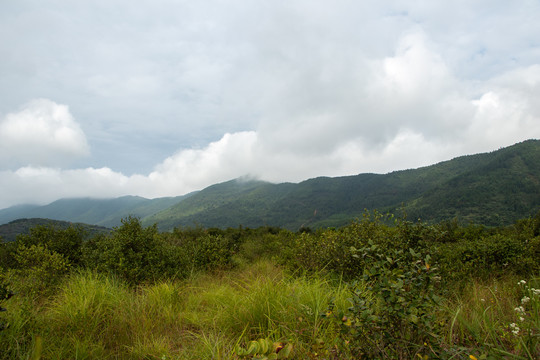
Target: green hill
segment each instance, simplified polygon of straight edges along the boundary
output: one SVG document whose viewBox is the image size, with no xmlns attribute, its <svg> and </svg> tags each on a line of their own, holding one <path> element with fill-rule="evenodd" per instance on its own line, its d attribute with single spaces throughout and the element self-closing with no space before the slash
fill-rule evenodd
<svg viewBox="0 0 540 360">
<path fill-rule="evenodd" d="M 6 224 L 0 225 L 0 237 L 4 241 L 14 241 L 19 234 L 29 234 L 31 228 L 41 225 L 51 225 L 60 229 L 65 229 L 71 226 L 79 226 L 83 228 L 87 237 L 90 238 L 98 234 L 107 234 L 112 230 L 108 228 L 100 226 L 78 223 L 74 223 L 63 221 L 38 218 L 33 218 L 31 219 L 21 219 L 15 220 Z"/>
<path fill-rule="evenodd" d="M 455 217 L 465 220 L 490 225 L 506 224 L 530 215 L 540 209 L 540 141 L 527 141 L 492 153 L 467 157 L 463 158 L 482 159 L 472 167 L 458 174 L 425 192 L 406 207 L 411 213 L 428 220 L 440 220 Z"/>
<path fill-rule="evenodd" d="M 363 214 L 364 209 L 397 212 L 405 211 L 410 218 L 421 218 L 428 221 L 437 221 L 454 218 L 466 222 L 470 221 L 487 225 L 504 225 L 535 213 L 540 208 L 540 140 L 530 140 L 494 152 L 461 157 L 423 168 L 392 172 L 384 175 L 370 174 L 332 178 L 315 178 L 296 184 L 271 184 L 266 182 L 233 180 L 225 183 L 214 185 L 175 205 L 170 208 L 143 219 L 145 224 L 157 223 L 161 230 L 168 230 L 176 226 L 235 227 L 239 225 L 253 227 L 267 225 L 284 227 L 295 230 L 303 226 L 316 227 L 340 226 Z"/>
<path fill-rule="evenodd" d="M 20 218 L 43 218 L 92 224 L 108 227 L 118 226 L 121 224 L 120 220 L 130 215 L 143 218 L 167 208 L 190 196 L 190 194 L 184 196 L 160 198 L 156 199 L 148 199 L 136 196 L 127 196 L 111 199 L 80 198 L 70 199 L 61 199 L 44 206 L 32 206 L 16 207 L 0 210 L 0 223 L 5 223 Z"/>
<path fill-rule="evenodd" d="M 530 140 L 489 153 L 464 156 L 422 168 L 391 172 L 387 174 L 363 174 L 335 178 L 321 177 L 297 183 L 274 184 L 258 180 L 238 179 L 210 186 L 198 192 L 178 197 L 149 199 L 133 196 L 127 196 L 115 199 L 62 199 L 45 206 L 21 206 L 0 210 L 0 224 L 19 218 L 46 218 L 93 224 L 110 227 L 120 225 L 121 218 L 131 215 L 140 217 L 145 225 L 156 223 L 163 232 L 179 226 L 228 227 L 243 227 L 276 226 L 297 230 L 303 226 L 315 228 L 344 225 L 361 216 L 365 209 L 398 214 L 406 212 L 409 218 L 436 221 L 456 218 L 464 223 L 471 222 L 492 226 L 505 225 L 534 214 L 540 209 L 540 140 Z"/>
</svg>

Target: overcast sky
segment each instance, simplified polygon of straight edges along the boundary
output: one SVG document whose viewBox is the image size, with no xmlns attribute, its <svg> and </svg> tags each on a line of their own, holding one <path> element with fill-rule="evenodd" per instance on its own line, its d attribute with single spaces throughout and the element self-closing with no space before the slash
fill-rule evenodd
<svg viewBox="0 0 540 360">
<path fill-rule="evenodd" d="M 176 196 L 236 177 L 248 176 L 274 182 L 299 181 L 318 176 L 339 176 L 371 172 L 382 173 L 432 164 L 462 155 L 491 151 L 540 135 L 540 1 L 474 0 L 441 1 L 273 0 L 177 0 L 1 0 L 0 5 L 0 208 L 22 203 L 45 203 L 64 197 L 140 195 L 146 197 Z"/>
</svg>

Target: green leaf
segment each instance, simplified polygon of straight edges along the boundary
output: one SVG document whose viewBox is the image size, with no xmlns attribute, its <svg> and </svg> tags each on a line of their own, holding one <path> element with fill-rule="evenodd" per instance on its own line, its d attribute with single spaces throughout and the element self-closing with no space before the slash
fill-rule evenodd
<svg viewBox="0 0 540 360">
<path fill-rule="evenodd" d="M 291 353 L 293 346 L 293 345 L 289 343 L 283 348 L 281 350 L 278 354 L 278 359 L 285 359 L 289 357 Z"/>
<path fill-rule="evenodd" d="M 254 355 L 258 353 L 260 347 L 258 342 L 256 341 L 251 341 L 248 346 L 246 355 Z"/>
<path fill-rule="evenodd" d="M 267 339 L 262 339 L 262 338 L 258 340 L 258 341 L 260 348 L 260 353 L 263 354 L 267 354 L 270 346 L 269 344 L 269 340 Z"/>
</svg>

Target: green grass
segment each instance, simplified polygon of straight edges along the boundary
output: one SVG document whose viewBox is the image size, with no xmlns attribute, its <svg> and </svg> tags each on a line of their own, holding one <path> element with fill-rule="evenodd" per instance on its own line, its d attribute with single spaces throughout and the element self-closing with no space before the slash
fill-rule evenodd
<svg viewBox="0 0 540 360">
<path fill-rule="evenodd" d="M 9 308 L 4 319 L 11 325 L 0 333 L 0 359 L 33 359 L 39 350 L 38 342 L 42 339 L 41 359 L 237 359 L 234 350 L 236 345 L 245 346 L 249 341 L 264 338 L 293 344 L 293 358 L 312 359 L 352 358 L 339 335 L 339 325 L 323 318 L 331 301 L 336 305 L 335 313 L 348 309 L 349 287 L 337 279 L 321 274 L 308 276 L 288 274 L 273 262 L 264 260 L 232 270 L 194 275 L 187 280 L 162 281 L 131 288 L 114 278 L 89 271 L 81 271 L 68 276 L 51 296 L 34 300 L 15 295 L 5 306 Z M 446 349 L 447 359 L 470 359 L 469 354 L 477 358 L 496 359 L 502 358 L 535 359 L 540 350 L 538 346 L 538 295 L 535 302 L 526 302 L 527 315 L 523 322 L 518 321 L 515 309 L 530 291 L 518 285 L 519 278 L 510 277 L 502 279 L 493 279 L 483 283 L 472 281 L 460 291 L 448 295 L 439 314 L 440 321 L 446 325 L 439 337 L 442 348 Z M 513 335 L 508 324 L 518 322 L 522 328 L 518 336 Z M 528 280 L 528 286 L 540 288 L 536 282 Z"/>
<path fill-rule="evenodd" d="M 460 293 L 447 303 L 447 316 L 448 321 L 446 342 L 452 344 L 461 344 L 473 350 L 473 355 L 479 358 L 483 355 L 493 358 L 501 358 L 536 359 L 540 352 L 540 344 L 538 340 L 540 332 L 538 309 L 540 301 L 538 295 L 525 305 L 526 313 L 521 319 L 515 309 L 522 305 L 521 300 L 528 293 L 517 283 L 521 280 L 513 276 L 502 279 L 493 279 L 486 283 L 472 281 Z M 512 333 L 512 322 L 523 328 L 518 334 Z M 532 283 L 538 285 L 538 280 L 532 279 Z M 531 332 L 525 331 L 526 327 Z"/>
<path fill-rule="evenodd" d="M 47 359 L 227 359 L 234 358 L 233 350 L 236 344 L 244 344 L 250 340 L 264 337 L 293 343 L 297 352 L 306 353 L 320 343 L 331 343 L 335 336 L 334 330 L 319 316 L 326 310 L 330 298 L 338 298 L 345 305 L 346 289 L 323 276 L 301 277 L 289 277 L 278 267 L 264 260 L 234 271 L 198 275 L 184 281 L 164 281 L 131 289 L 113 278 L 85 271 L 74 274 L 65 280 L 55 295 L 39 303 L 11 302 L 7 320 L 11 325 L 2 335 L 1 344 L 9 349 L 0 358 L 9 359 L 27 359 L 32 352 L 34 339 L 40 335 L 43 339 L 42 358 Z"/>
</svg>

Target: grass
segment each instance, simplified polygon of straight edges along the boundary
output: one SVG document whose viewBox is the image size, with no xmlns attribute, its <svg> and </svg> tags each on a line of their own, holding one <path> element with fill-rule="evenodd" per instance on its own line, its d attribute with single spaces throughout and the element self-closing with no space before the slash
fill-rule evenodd
<svg viewBox="0 0 540 360">
<path fill-rule="evenodd" d="M 336 336 L 320 317 L 332 297 L 342 298 L 341 303 L 345 304 L 346 288 L 334 285 L 331 280 L 322 276 L 302 277 L 288 277 L 280 268 L 267 261 L 263 261 L 233 271 L 199 275 L 184 281 L 164 281 L 131 289 L 113 278 L 86 271 L 75 273 L 65 280 L 55 295 L 40 303 L 11 302 L 7 320 L 11 325 L 2 335 L 0 345 L 7 346 L 10 350 L 0 355 L 3 359 L 27 359 L 34 347 L 34 340 L 40 335 L 43 339 L 42 359 L 227 359 L 234 358 L 233 350 L 235 346 L 260 337 L 292 342 L 300 352 L 309 352 L 311 347 Z M 18 334 L 27 334 L 25 339 L 17 338 Z"/>
<path fill-rule="evenodd" d="M 81 271 L 68 276 L 52 295 L 38 300 L 15 296 L 10 300 L 5 319 L 11 326 L 0 334 L 0 359 L 35 359 L 42 340 L 41 359 L 237 359 L 234 349 L 237 344 L 244 346 L 251 340 L 262 338 L 290 343 L 294 346 L 294 358 L 330 359 L 347 357 L 347 351 L 340 348 L 338 328 L 334 322 L 326 321 L 321 315 L 326 312 L 331 300 L 341 310 L 348 308 L 349 287 L 338 280 L 322 274 L 308 276 L 298 275 L 292 276 L 270 261 L 260 261 L 233 270 L 195 275 L 184 281 L 163 281 L 132 288 L 112 277 L 97 274 L 91 271 Z M 447 297 L 440 315 L 440 321 L 446 324 L 440 339 L 451 359 L 471 359 L 468 357 L 534 359 L 540 351 L 538 347 L 538 300 L 527 303 L 526 319 L 520 323 L 523 328 L 517 337 L 512 333 L 509 324 L 518 321 L 515 309 L 527 292 L 518 286 L 519 279 L 510 277 L 481 283 L 473 280 L 462 290 Z"/>
<path fill-rule="evenodd" d="M 540 348 L 538 344 L 539 331 L 538 316 L 530 312 L 520 321 L 515 309 L 519 306 L 523 295 L 523 290 L 517 285 L 520 280 L 515 277 L 507 277 L 503 279 L 493 279 L 486 283 L 481 283 L 477 281 L 471 281 L 462 291 L 447 302 L 447 317 L 448 321 L 446 342 L 450 344 L 460 344 L 472 349 L 478 359 L 480 356 L 500 358 L 536 359 L 540 354 Z M 531 325 L 532 335 L 524 333 L 512 334 L 511 323 L 526 324 Z M 532 300 L 532 305 L 538 306 L 539 298 Z M 530 341 L 532 337 L 537 339 L 527 345 L 524 341 Z"/>
</svg>

